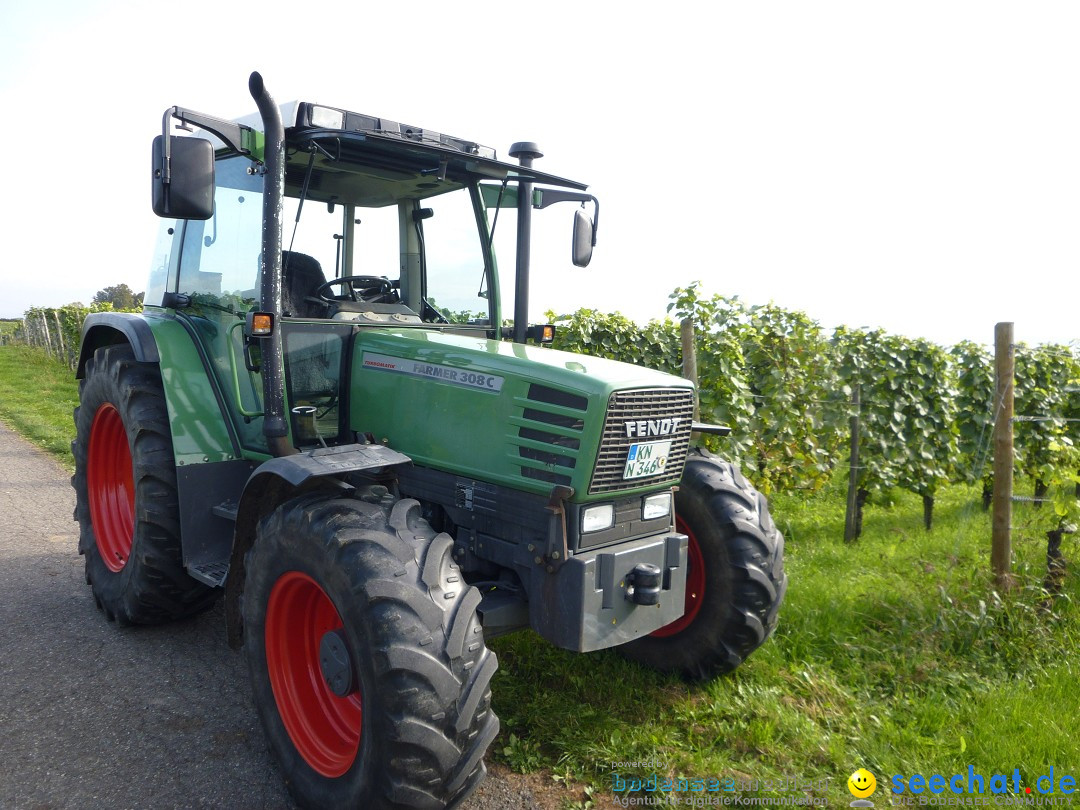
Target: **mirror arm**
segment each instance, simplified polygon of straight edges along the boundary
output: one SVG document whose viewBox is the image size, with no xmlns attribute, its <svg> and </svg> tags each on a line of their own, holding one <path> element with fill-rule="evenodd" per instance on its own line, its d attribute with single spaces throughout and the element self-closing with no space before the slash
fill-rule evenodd
<svg viewBox="0 0 1080 810">
<path fill-rule="evenodd" d="M 591 201 L 594 205 L 594 210 L 592 234 L 592 246 L 596 247 L 596 237 L 598 224 L 599 210 L 598 200 L 595 196 L 583 193 L 558 189 L 540 189 L 540 202 L 534 205 L 537 209 L 542 209 L 556 203 L 568 201 L 585 203 Z"/>
<path fill-rule="evenodd" d="M 533 206 L 539 209 L 542 209 L 556 203 L 565 201 L 586 202 L 591 201 L 597 203 L 596 197 L 584 193 L 559 189 L 539 189 L 540 197 L 540 202 Z"/>
<path fill-rule="evenodd" d="M 251 134 L 252 128 L 182 108 L 174 105 L 163 113 L 162 128 L 163 141 L 162 148 L 162 164 L 160 168 L 160 177 L 163 187 L 171 184 L 171 153 L 170 118 L 176 118 L 180 123 L 180 128 L 190 131 L 192 124 L 217 136 L 231 149 L 238 154 L 250 155 L 250 150 L 242 145 L 244 130 Z"/>
<path fill-rule="evenodd" d="M 244 146 L 244 132 L 252 132 L 251 128 L 240 124 L 200 113 L 180 107 L 175 106 L 166 110 L 163 119 L 163 133 L 167 143 L 169 134 L 169 118 L 176 118 L 184 129 L 189 129 L 193 125 L 214 134 L 226 144 L 230 149 L 239 154 L 250 155 L 250 149 Z M 165 182 L 168 182 L 168 172 L 166 167 Z M 168 152 L 166 152 L 166 164 L 168 161 Z"/>
</svg>

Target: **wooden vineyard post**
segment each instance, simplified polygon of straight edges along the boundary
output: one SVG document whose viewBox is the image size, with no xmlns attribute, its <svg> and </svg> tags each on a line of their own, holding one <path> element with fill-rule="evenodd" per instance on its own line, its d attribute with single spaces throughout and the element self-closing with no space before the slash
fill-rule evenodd
<svg viewBox="0 0 1080 810">
<path fill-rule="evenodd" d="M 859 455 L 860 425 L 860 385 L 854 385 L 851 402 L 852 414 L 850 421 L 850 451 L 849 480 L 845 520 L 844 541 L 849 543 L 855 541 L 859 535 L 858 507 L 857 498 Z"/>
<path fill-rule="evenodd" d="M 1006 590 L 1012 585 L 1011 568 L 1011 525 L 1013 473 L 1014 355 L 1014 332 L 1012 323 L 1004 322 L 995 326 L 995 357 L 996 379 L 994 404 L 995 412 L 993 439 L 994 453 L 993 466 L 992 544 L 991 565 L 998 586 Z"/>
<path fill-rule="evenodd" d="M 48 355 L 53 355 L 53 351 L 51 341 L 51 337 L 44 309 L 40 313 L 41 322 L 44 338 L 44 346 Z"/>
<path fill-rule="evenodd" d="M 698 376 L 693 319 L 685 317 L 680 324 L 680 332 L 682 348 L 682 377 L 693 382 L 696 388 L 698 384 Z M 700 421 L 699 403 L 697 394 L 695 390 L 693 417 L 695 421 Z"/>
<path fill-rule="evenodd" d="M 54 322 L 56 326 L 58 342 L 59 344 L 59 357 L 68 363 L 68 358 L 65 344 L 63 336 L 63 331 L 57 310 L 53 308 L 52 313 Z"/>
</svg>

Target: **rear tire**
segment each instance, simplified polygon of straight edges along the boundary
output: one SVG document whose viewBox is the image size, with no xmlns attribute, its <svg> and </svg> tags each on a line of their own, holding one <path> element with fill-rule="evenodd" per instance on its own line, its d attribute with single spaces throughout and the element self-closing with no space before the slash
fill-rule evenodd
<svg viewBox="0 0 1080 810">
<path fill-rule="evenodd" d="M 683 617 L 650 635 L 618 648 L 628 658 L 664 672 L 675 672 L 693 680 L 704 680 L 732 670 L 764 642 L 776 627 L 779 609 L 788 585 L 783 566 L 783 538 L 769 515 L 766 499 L 743 477 L 736 466 L 700 449 L 691 451 L 675 500 L 676 528 L 689 536 L 686 612 Z"/>
<path fill-rule="evenodd" d="M 390 810 L 452 807 L 464 799 L 486 775 L 483 757 L 500 726 L 490 707 L 490 681 L 497 667 L 496 656 L 487 650 L 476 609 L 481 594 L 464 582 L 452 558 L 453 541 L 446 533 L 436 534 L 421 517 L 415 500 L 395 501 L 384 487 L 371 486 L 353 498 L 310 492 L 283 504 L 260 522 L 256 543 L 248 555 L 243 600 L 245 649 L 256 705 L 273 752 L 293 797 L 306 808 L 351 807 Z M 340 654 L 332 666 L 348 688 L 336 690 L 328 684 L 326 638 L 337 637 Z"/>
<path fill-rule="evenodd" d="M 137 362 L 129 345 L 98 348 L 86 364 L 84 379 L 80 381 L 80 405 L 75 410 L 76 439 L 71 446 L 77 468 L 71 482 L 76 492 L 75 518 L 80 524 L 79 552 L 85 556 L 86 577 L 97 604 L 109 619 L 122 624 L 155 624 L 191 616 L 210 608 L 218 592 L 191 578 L 183 568 L 177 486 L 170 426 L 158 366 Z"/>
</svg>

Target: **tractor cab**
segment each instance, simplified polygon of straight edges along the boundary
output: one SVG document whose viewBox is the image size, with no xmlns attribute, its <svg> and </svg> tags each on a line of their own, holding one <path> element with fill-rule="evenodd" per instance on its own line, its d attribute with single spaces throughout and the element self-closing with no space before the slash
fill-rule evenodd
<svg viewBox="0 0 1080 810">
<path fill-rule="evenodd" d="M 279 265 L 264 256 L 265 165 L 253 118 L 228 122 L 175 107 L 166 112 L 166 131 L 155 147 L 155 207 L 165 215 L 145 303 L 177 311 L 199 335 L 214 363 L 219 385 L 246 450 L 262 450 L 262 341 L 245 325 L 248 312 L 262 310 L 279 322 L 294 445 L 353 441 L 343 417 L 341 381 L 350 337 L 358 326 L 421 329 L 486 339 L 513 338 L 514 330 L 501 326 L 513 314 L 505 311 L 493 241 L 500 213 L 527 228 L 529 218 L 517 216 L 521 188 L 539 209 L 560 201 L 598 204 L 581 183 L 537 172 L 528 166 L 500 162 L 492 148 L 430 130 L 306 102 L 282 104 L 284 172 Z M 574 263 L 587 266 L 595 239 L 595 220 L 579 210 L 574 221 Z M 169 123 L 199 127 L 211 135 L 212 151 L 169 133 Z M 263 273 L 280 271 L 280 304 L 264 295 Z M 552 329 L 526 329 L 520 340 L 550 341 Z M 539 153 L 533 144 L 515 144 L 526 165 Z M 172 186 L 202 176 L 204 187 L 196 191 Z M 518 256 L 519 274 L 528 272 L 528 250 Z M 194 197 L 204 207 L 188 209 Z"/>
</svg>

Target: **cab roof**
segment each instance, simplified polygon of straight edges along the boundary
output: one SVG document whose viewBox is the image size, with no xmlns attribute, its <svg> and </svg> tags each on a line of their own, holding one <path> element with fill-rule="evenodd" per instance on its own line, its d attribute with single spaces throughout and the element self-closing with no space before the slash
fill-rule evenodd
<svg viewBox="0 0 1080 810">
<path fill-rule="evenodd" d="M 514 184 L 524 181 L 578 190 L 587 189 L 586 184 L 498 160 L 495 150 L 478 143 L 423 128 L 309 102 L 295 101 L 280 105 L 286 144 L 286 186 L 292 191 L 301 187 L 309 165 L 313 168 L 307 192 L 309 199 L 372 207 L 395 204 L 399 199 L 428 197 L 459 188 L 479 178 Z M 262 126 L 261 118 L 256 114 L 234 120 L 236 124 L 256 130 Z"/>
</svg>

